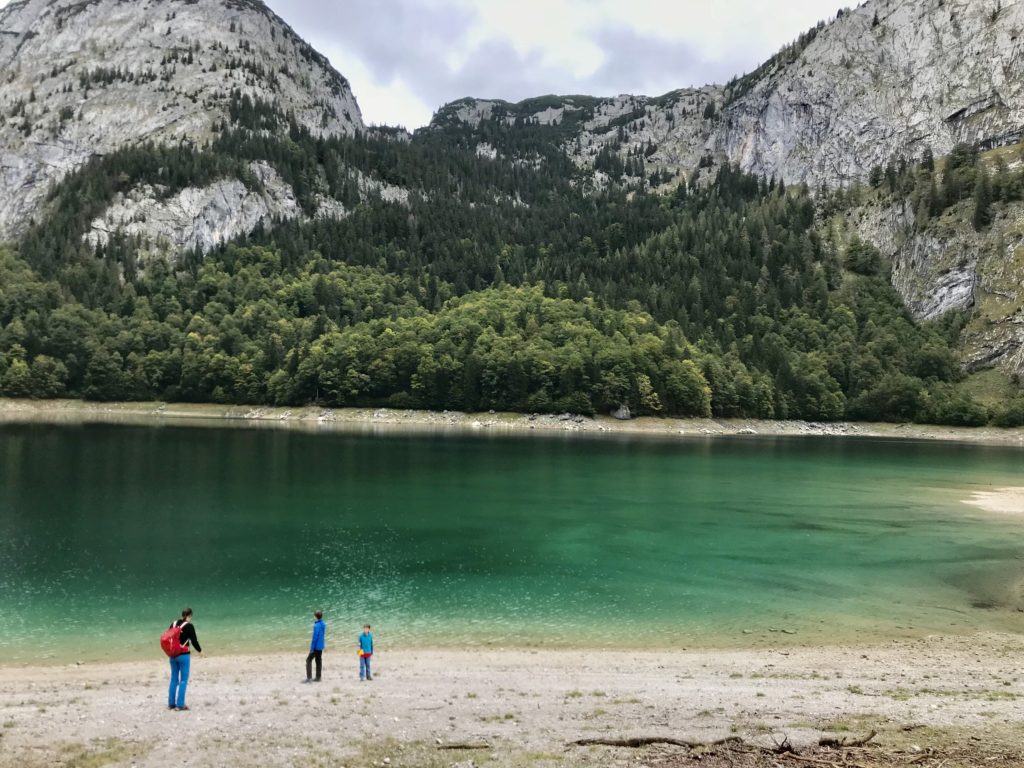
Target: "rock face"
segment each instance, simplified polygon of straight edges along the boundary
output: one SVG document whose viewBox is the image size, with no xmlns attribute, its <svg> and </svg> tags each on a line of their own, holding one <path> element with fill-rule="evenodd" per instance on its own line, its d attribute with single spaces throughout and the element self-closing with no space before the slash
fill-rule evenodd
<svg viewBox="0 0 1024 768">
<path fill-rule="evenodd" d="M 1024 4 L 1007 0 L 872 0 L 821 30 L 794 61 L 771 72 L 725 110 L 722 123 L 713 146 L 750 172 L 833 186 L 864 178 L 873 166 L 897 157 L 919 157 L 927 147 L 937 156 L 946 155 L 958 141 L 991 146 L 1018 142 L 1024 130 Z"/>
<path fill-rule="evenodd" d="M 251 163 L 250 169 L 259 180 L 262 190 L 252 190 L 237 179 L 222 180 L 203 188 L 189 187 L 167 199 L 163 199 L 162 191 L 149 186 L 140 187 L 114 202 L 101 217 L 93 222 L 86 239 L 92 246 L 105 245 L 115 232 L 143 241 L 143 253 L 161 253 L 172 258 L 182 250 L 198 250 L 205 252 L 217 245 L 253 231 L 261 222 L 269 223 L 274 219 L 300 218 L 302 213 L 292 190 L 267 163 Z"/>
<path fill-rule="evenodd" d="M 185 141 L 201 144 L 211 137 L 214 124 L 226 120 L 234 89 L 292 113 L 311 130 L 322 135 L 349 134 L 363 129 L 361 114 L 346 80 L 260 1 L 245 0 L 16 0 L 0 10 L 0 240 L 18 236 L 37 213 L 50 185 L 94 156 L 140 142 L 174 143 Z"/>
<path fill-rule="evenodd" d="M 687 173 L 695 168 L 708 156 L 717 123 L 710 117 L 704 117 L 710 106 L 715 112 L 722 102 L 724 90 L 716 85 L 702 88 L 678 90 L 657 98 L 623 95 L 611 98 L 548 96 L 513 104 L 496 100 L 463 99 L 445 106 L 435 115 L 431 125 L 435 128 L 454 123 L 478 125 L 484 120 L 497 119 L 512 125 L 517 120 L 562 127 L 565 134 L 563 149 L 581 165 L 593 165 L 601 151 L 610 148 L 623 157 L 644 153 L 649 166 Z M 493 148 L 480 144 L 478 154 L 495 157 Z"/>
<path fill-rule="evenodd" d="M 933 320 L 951 311 L 970 310 L 970 317 L 961 339 L 961 354 L 965 368 L 970 371 L 997 366 L 1009 373 L 1024 377 L 1024 205 L 1017 203 L 1004 207 L 988 229 L 977 233 L 971 224 L 973 204 L 967 201 L 950 209 L 921 229 L 909 208 L 865 206 L 853 212 L 847 224 L 850 230 L 876 245 L 892 265 L 892 282 L 916 320 Z"/>
<path fill-rule="evenodd" d="M 586 110 L 564 144 L 566 151 L 583 162 L 594 160 L 602 146 L 613 145 L 623 157 L 641 148 L 649 171 L 658 168 L 689 174 L 707 157 L 730 160 L 753 174 L 833 187 L 864 179 L 872 167 L 900 157 L 918 158 L 927 147 L 940 157 L 962 141 L 989 147 L 1018 142 L 1024 137 L 1024 3 L 1013 0 L 872 0 L 812 32 L 750 75 L 726 86 L 676 91 L 661 97 L 621 96 L 611 99 L 545 97 L 510 106 L 502 102 L 463 99 L 439 110 L 434 125 L 453 120 L 474 124 L 495 115 L 549 122 Z"/>
</svg>

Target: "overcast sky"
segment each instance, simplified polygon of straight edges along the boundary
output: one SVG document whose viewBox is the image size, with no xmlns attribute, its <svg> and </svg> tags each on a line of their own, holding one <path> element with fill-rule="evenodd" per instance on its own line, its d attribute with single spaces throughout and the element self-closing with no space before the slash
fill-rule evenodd
<svg viewBox="0 0 1024 768">
<path fill-rule="evenodd" d="M 750 70 L 819 20 L 834 18 L 839 8 L 856 6 L 855 0 L 555 0 L 269 0 L 268 4 L 331 61 L 350 81 L 366 121 L 415 128 L 428 123 L 433 112 L 445 103 L 466 96 L 515 100 L 552 93 L 606 95 L 625 93 L 657 95 L 682 87 L 723 81 Z"/>
<path fill-rule="evenodd" d="M 550 93 L 608 95 L 624 93 L 658 95 L 680 87 L 723 81 L 752 69 L 785 44 L 822 19 L 833 19 L 840 7 L 856 6 L 857 0 L 549 0 L 266 0 L 296 31 L 327 56 L 350 81 L 366 122 L 415 128 L 428 123 L 433 112 L 445 103 L 466 96 L 516 100 Z"/>
</svg>

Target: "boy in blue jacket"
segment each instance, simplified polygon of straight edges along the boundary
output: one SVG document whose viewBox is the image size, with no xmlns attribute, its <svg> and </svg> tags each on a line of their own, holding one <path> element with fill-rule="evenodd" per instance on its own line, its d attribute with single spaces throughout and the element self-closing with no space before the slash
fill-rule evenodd
<svg viewBox="0 0 1024 768">
<path fill-rule="evenodd" d="M 360 664 L 360 681 L 367 680 L 372 680 L 371 667 L 371 660 L 373 653 L 373 638 L 370 625 L 366 623 L 358 639 L 358 643 Z"/>
<path fill-rule="evenodd" d="M 306 660 L 306 678 L 304 682 L 308 683 L 321 681 L 322 666 L 322 653 L 325 647 L 325 633 L 326 625 L 322 618 L 323 614 L 321 610 L 317 610 L 314 614 L 315 620 L 312 631 L 312 635 L 309 653 Z M 312 677 L 312 663 L 315 658 L 316 665 L 316 676 L 314 680 Z"/>
</svg>

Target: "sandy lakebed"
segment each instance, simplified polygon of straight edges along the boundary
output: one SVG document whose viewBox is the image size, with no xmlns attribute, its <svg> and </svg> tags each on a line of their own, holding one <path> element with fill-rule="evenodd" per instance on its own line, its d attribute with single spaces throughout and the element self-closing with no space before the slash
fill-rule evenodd
<svg viewBox="0 0 1024 768">
<path fill-rule="evenodd" d="M 0 766 L 166 766 L 294 765 L 299 766 L 592 766 L 915 765 L 931 767 L 1024 765 L 1023 683 L 1020 670 L 1024 639 L 1006 634 L 902 640 L 867 646 L 647 652 L 490 650 L 382 650 L 374 682 L 358 682 L 355 654 L 327 648 L 323 683 L 302 684 L 304 655 L 198 657 L 193 661 L 187 713 L 166 709 L 167 664 L 156 648 L 153 661 L 85 665 L 0 667 Z M 713 746 L 654 744 L 638 748 L 571 745 L 575 740 L 663 737 Z M 854 741 L 876 731 L 868 745 L 851 749 L 818 746 L 821 738 Z M 793 753 L 774 754 L 782 743 L 792 746 Z"/>
</svg>

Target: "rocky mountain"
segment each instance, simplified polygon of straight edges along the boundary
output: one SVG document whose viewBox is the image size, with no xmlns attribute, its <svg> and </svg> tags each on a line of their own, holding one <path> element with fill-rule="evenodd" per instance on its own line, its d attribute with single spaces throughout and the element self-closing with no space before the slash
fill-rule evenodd
<svg viewBox="0 0 1024 768">
<path fill-rule="evenodd" d="M 1024 375 L 1024 81 L 1019 37 L 1024 27 L 1024 0 L 873 0 L 809 31 L 753 72 L 725 84 L 682 89 L 660 96 L 544 96 L 517 103 L 466 98 L 440 108 L 429 128 L 414 133 L 365 127 L 347 81 L 258 0 L 20 0 L 0 10 L 0 238 L 16 245 L 0 252 L 0 269 L 51 283 L 0 298 L 1 390 L 303 403 L 330 389 L 336 401 L 449 407 L 452 381 L 469 393 L 457 406 L 586 409 L 634 401 L 650 411 L 709 389 L 715 415 L 887 418 L 983 424 L 1012 393 L 976 403 L 956 367 Z M 418 369 L 421 351 L 403 347 L 393 370 L 378 364 L 377 335 L 359 324 L 413 314 L 443 320 L 450 300 L 539 287 L 567 301 L 649 312 L 673 350 L 672 365 L 645 373 L 599 374 L 606 363 L 591 362 L 556 385 L 520 378 L 516 397 L 477 398 L 480 383 L 519 376 L 514 355 L 490 368 L 443 348 L 453 370 Z M 62 326 L 76 311 L 49 300 L 95 313 L 71 332 Z M 427 326 L 390 329 L 410 345 Z M 121 338 L 116 359 L 98 339 Z M 1003 415 L 1024 422 L 1024 400 Z M 87 328 L 113 327 L 93 340 Z M 349 365 L 342 385 L 332 372 Z M 547 360 L 535 372 L 559 369 Z"/>
<path fill-rule="evenodd" d="M 347 80 L 259 0 L 16 0 L 0 11 L 0 239 L 9 239 L 23 233 L 53 184 L 91 159 L 123 147 L 145 143 L 202 145 L 229 121 L 232 106 L 241 97 L 271 105 L 320 135 L 351 134 L 364 128 L 360 112 Z M 171 200 L 162 200 L 158 190 L 139 188 L 96 223 L 94 240 L 103 240 L 106 231 L 144 213 L 149 219 L 164 222 L 151 231 L 179 247 L 203 246 L 248 231 L 262 218 L 295 216 L 293 194 L 268 165 L 253 168 L 263 182 L 259 191 L 232 180 L 222 180 L 215 188 L 186 190 Z"/>
<path fill-rule="evenodd" d="M 657 97 L 627 95 L 610 98 L 552 96 L 514 104 L 468 98 L 442 107 L 434 117 L 434 127 L 459 122 L 476 125 L 489 118 L 568 124 L 563 148 L 580 162 L 592 163 L 606 147 L 623 157 L 643 155 L 647 167 L 689 174 L 703 161 L 727 159 L 755 175 L 833 187 L 864 180 L 872 168 L 896 158 L 919 158 L 926 148 L 941 157 L 962 141 L 988 148 L 1019 142 L 1024 134 L 1024 3 L 1014 0 L 870 0 L 854 10 L 841 12 L 832 23 L 818 25 L 753 72 L 722 86 L 679 90 Z"/>
<path fill-rule="evenodd" d="M 478 127 L 493 119 L 509 124 L 558 126 L 562 149 L 580 165 L 605 170 L 614 157 L 623 169 L 669 189 L 696 172 L 730 162 L 751 174 L 832 189 L 865 182 L 873 168 L 917 162 L 928 152 L 941 159 L 962 142 L 986 151 L 1013 146 L 1024 140 L 1024 3 L 1014 0 L 871 0 L 808 32 L 756 70 L 725 85 L 675 91 L 659 97 L 625 95 L 609 98 L 551 96 L 517 103 L 464 99 L 439 109 L 432 123 L 435 130 L 454 125 Z M 1024 374 L 1024 269 L 1018 265 L 1019 217 L 1011 212 L 997 218 L 990 232 L 977 234 L 962 210 L 923 228 L 910 202 L 866 207 L 853 216 L 855 231 L 881 249 L 893 266 L 893 283 L 915 317 L 927 321 L 952 311 L 988 307 L 995 313 L 968 329 L 966 364 L 978 368 L 999 363 L 1015 374 Z M 1021 166 L 1019 156 L 1008 156 L 1010 170 Z"/>
</svg>

